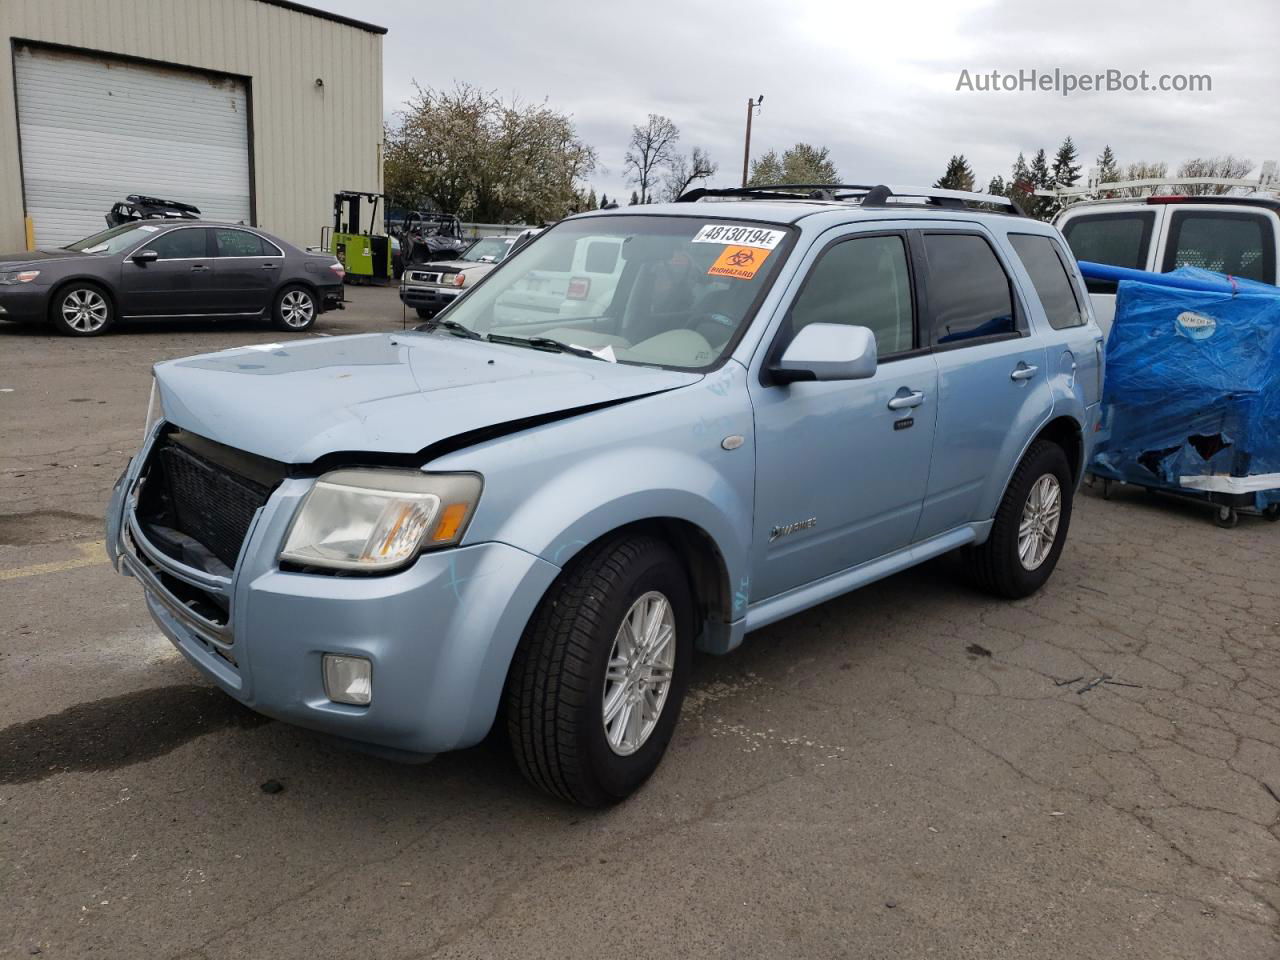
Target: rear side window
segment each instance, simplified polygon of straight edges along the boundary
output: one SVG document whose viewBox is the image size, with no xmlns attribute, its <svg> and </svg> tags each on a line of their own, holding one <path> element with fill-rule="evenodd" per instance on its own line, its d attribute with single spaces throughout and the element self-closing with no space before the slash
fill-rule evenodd
<svg viewBox="0 0 1280 960">
<path fill-rule="evenodd" d="M 1006 274 L 989 243 L 981 236 L 966 234 L 925 234 L 924 241 L 928 263 L 928 301 L 932 319 L 932 344 L 937 346 L 960 345 L 966 341 L 1016 333 L 1011 286 Z"/>
<path fill-rule="evenodd" d="M 792 337 L 809 323 L 836 323 L 869 327 L 875 335 L 878 356 L 883 357 L 911 350 L 914 344 L 913 299 L 904 240 L 897 235 L 854 238 L 841 242 L 826 251 L 812 268 L 790 314 Z"/>
<path fill-rule="evenodd" d="M 252 257 L 276 254 L 275 248 L 267 249 L 260 237 L 247 231 L 228 229 L 214 229 L 217 255 L 221 257 Z"/>
<path fill-rule="evenodd" d="M 1083 325 L 1087 319 L 1079 301 L 1067 270 L 1061 250 L 1054 240 L 1048 236 L 1024 234 L 1010 234 L 1009 239 L 1019 259 L 1029 275 L 1052 328 L 1062 329 Z"/>
<path fill-rule="evenodd" d="M 1172 217 L 1162 270 L 1169 271 L 1184 266 L 1192 266 L 1268 283 L 1275 283 L 1274 242 L 1270 221 L 1265 217 L 1248 213 L 1197 211 L 1175 211 Z"/>
<path fill-rule="evenodd" d="M 1145 270 L 1155 215 L 1153 211 L 1135 211 L 1077 216 L 1066 221 L 1062 227 L 1063 234 L 1075 259 L 1134 269 Z M 1117 284 L 1113 281 L 1089 279 L 1085 280 L 1088 291 L 1096 293 L 1116 293 Z"/>
<path fill-rule="evenodd" d="M 183 228 L 163 233 L 143 249 L 156 251 L 161 260 L 178 259 L 195 259 L 207 257 L 207 230 L 200 228 Z"/>
</svg>

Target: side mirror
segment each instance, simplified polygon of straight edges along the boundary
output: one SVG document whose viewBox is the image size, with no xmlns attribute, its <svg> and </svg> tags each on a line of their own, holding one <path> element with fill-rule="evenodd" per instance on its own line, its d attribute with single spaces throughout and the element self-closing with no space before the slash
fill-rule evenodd
<svg viewBox="0 0 1280 960">
<path fill-rule="evenodd" d="M 143 265 L 156 262 L 159 258 L 158 252 L 153 249 L 148 249 L 136 253 L 132 255 L 131 260 L 139 265 Z"/>
<path fill-rule="evenodd" d="M 867 327 L 838 324 L 812 323 L 802 328 L 770 371 L 776 381 L 784 383 L 799 381 L 832 381 L 865 379 L 873 376 L 877 368 L 877 351 L 874 333 Z"/>
</svg>

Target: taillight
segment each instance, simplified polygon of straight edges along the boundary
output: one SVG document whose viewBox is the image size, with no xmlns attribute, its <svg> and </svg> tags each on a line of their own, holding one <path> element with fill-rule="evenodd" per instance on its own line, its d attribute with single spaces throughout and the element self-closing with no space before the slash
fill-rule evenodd
<svg viewBox="0 0 1280 960">
<path fill-rule="evenodd" d="M 335 261 L 329 265 L 329 269 L 334 272 L 339 279 L 343 279 L 345 276 L 345 267 L 339 262 Z"/>
<path fill-rule="evenodd" d="M 587 278 L 575 277 L 570 280 L 567 287 L 566 295 L 566 299 L 575 300 L 583 300 L 587 298 L 590 290 L 590 280 Z"/>
<path fill-rule="evenodd" d="M 1178 195 L 1161 195 L 1157 196 L 1153 195 L 1146 198 L 1146 203 L 1151 204 L 1162 204 L 1183 202 L 1186 198 Z"/>
</svg>

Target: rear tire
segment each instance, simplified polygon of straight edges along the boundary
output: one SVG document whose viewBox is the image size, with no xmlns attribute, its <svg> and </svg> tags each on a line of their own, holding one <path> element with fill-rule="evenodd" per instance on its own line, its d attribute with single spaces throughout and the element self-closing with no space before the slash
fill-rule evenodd
<svg viewBox="0 0 1280 960">
<path fill-rule="evenodd" d="M 1071 471 L 1064 451 L 1054 443 L 1042 440 L 1034 443 L 1017 467 L 996 513 L 990 536 L 981 546 L 966 549 L 965 556 L 972 578 L 981 589 L 1001 597 L 1016 599 L 1031 595 L 1045 583 L 1055 568 L 1067 536 L 1071 516 L 1074 486 Z"/>
<path fill-rule="evenodd" d="M 641 786 L 658 766 L 673 734 L 687 686 L 692 657 L 693 601 L 686 570 L 670 547 L 657 538 L 641 535 L 618 537 L 586 551 L 565 570 L 545 595 L 525 632 L 512 663 L 505 696 L 508 734 L 519 769 L 532 784 L 559 798 L 590 808 L 619 802 Z M 639 633 L 642 642 L 630 642 Z"/>
<path fill-rule="evenodd" d="M 311 328 L 314 324 L 319 312 L 317 301 L 314 293 L 306 287 L 295 284 L 284 287 L 277 295 L 273 307 L 273 325 L 278 329 L 290 332 L 303 332 Z"/>
<path fill-rule="evenodd" d="M 78 337 L 98 336 L 108 331 L 115 322 L 115 309 L 110 296 L 104 288 L 92 283 L 81 281 L 74 281 L 58 291 L 50 305 L 50 319 L 56 329 L 64 335 Z"/>
</svg>

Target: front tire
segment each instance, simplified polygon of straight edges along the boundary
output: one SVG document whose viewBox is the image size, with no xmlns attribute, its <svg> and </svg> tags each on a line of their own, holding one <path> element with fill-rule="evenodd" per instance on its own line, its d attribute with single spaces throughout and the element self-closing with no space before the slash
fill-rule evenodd
<svg viewBox="0 0 1280 960">
<path fill-rule="evenodd" d="M 968 566 L 977 585 L 986 591 L 1005 598 L 1016 599 L 1031 595 L 1043 586 L 1055 568 L 1067 536 L 1072 509 L 1074 487 L 1072 474 L 1064 450 L 1050 441 L 1036 441 L 1028 451 L 1015 471 L 997 511 L 991 533 L 985 544 L 965 551 Z"/>
<path fill-rule="evenodd" d="M 273 310 L 273 325 L 278 329 L 290 332 L 304 332 L 312 327 L 319 312 L 315 296 L 308 288 L 298 285 L 291 285 L 282 289 L 277 295 Z"/>
<path fill-rule="evenodd" d="M 621 801 L 642 785 L 657 767 L 671 739 L 686 690 L 692 657 L 693 601 L 686 571 L 671 547 L 656 538 L 644 535 L 619 537 L 583 552 L 550 588 L 524 633 L 512 665 L 505 694 L 508 732 L 518 766 L 531 783 L 556 797 L 585 806 L 598 807 Z"/>
<path fill-rule="evenodd" d="M 55 328 L 64 335 L 79 337 L 97 336 L 103 334 L 115 323 L 115 309 L 110 297 L 102 287 L 86 282 L 73 282 L 58 291 L 50 306 L 50 317 Z"/>
</svg>

